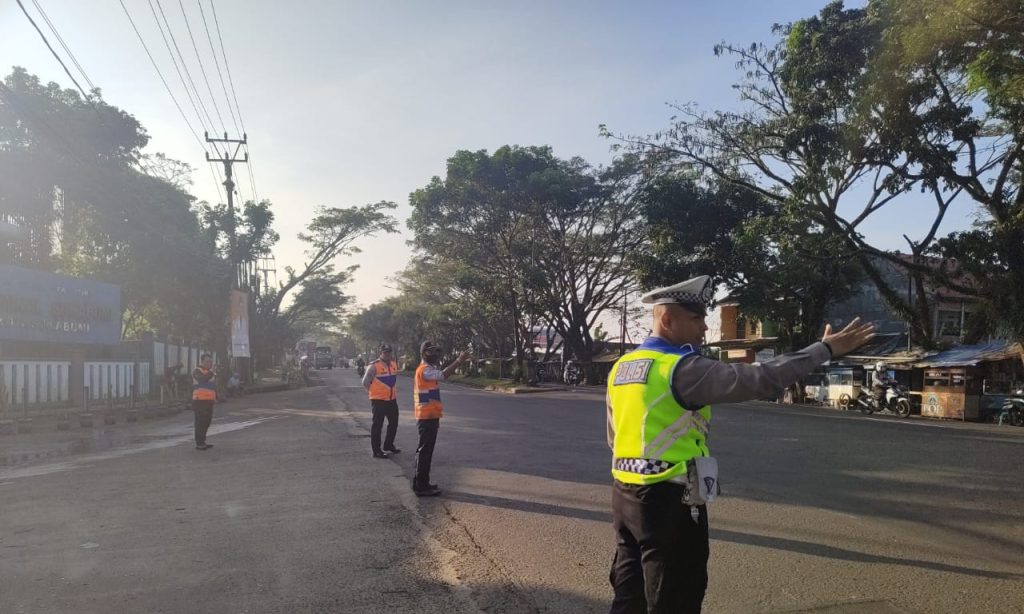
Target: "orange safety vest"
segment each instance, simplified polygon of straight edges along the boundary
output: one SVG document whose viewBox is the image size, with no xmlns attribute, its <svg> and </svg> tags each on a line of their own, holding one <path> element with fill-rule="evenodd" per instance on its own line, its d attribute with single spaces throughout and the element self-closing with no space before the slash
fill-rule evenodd
<svg viewBox="0 0 1024 614">
<path fill-rule="evenodd" d="M 212 377 L 208 380 L 204 382 L 200 382 L 193 371 L 193 389 L 192 400 L 215 401 L 217 397 L 216 388 L 216 379 Z M 213 372 L 210 370 L 199 367 L 198 371 L 205 375 Z"/>
<path fill-rule="evenodd" d="M 397 378 L 396 374 L 398 367 L 396 361 L 386 362 L 377 358 L 372 364 L 375 370 L 375 376 L 371 382 L 368 392 L 370 400 L 393 401 L 397 398 L 396 389 Z"/>
<path fill-rule="evenodd" d="M 441 402 L 439 382 L 434 380 L 429 380 L 423 377 L 423 373 L 428 365 L 422 362 L 415 372 L 414 385 L 414 411 L 415 419 L 420 420 L 441 418 L 443 407 Z"/>
</svg>

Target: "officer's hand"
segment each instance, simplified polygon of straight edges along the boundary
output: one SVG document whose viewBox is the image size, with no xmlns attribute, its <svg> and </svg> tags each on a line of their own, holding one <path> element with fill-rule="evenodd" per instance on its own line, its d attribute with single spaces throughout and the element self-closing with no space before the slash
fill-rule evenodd
<svg viewBox="0 0 1024 614">
<path fill-rule="evenodd" d="M 833 357 L 838 357 L 848 353 L 861 346 L 874 337 L 875 333 L 875 327 L 872 323 L 862 324 L 858 316 L 837 333 L 833 333 L 830 325 L 826 325 L 822 341 L 831 348 Z"/>
<path fill-rule="evenodd" d="M 467 361 L 472 355 L 471 350 L 465 350 L 461 352 L 457 359 L 458 363 L 463 363 Z"/>
</svg>

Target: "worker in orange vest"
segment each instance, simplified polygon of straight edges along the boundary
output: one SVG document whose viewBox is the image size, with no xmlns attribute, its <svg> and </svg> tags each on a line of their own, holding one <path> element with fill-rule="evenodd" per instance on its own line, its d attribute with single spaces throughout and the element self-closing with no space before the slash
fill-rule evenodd
<svg viewBox="0 0 1024 614">
<path fill-rule="evenodd" d="M 206 450 L 214 446 L 206 443 L 207 432 L 212 420 L 213 411 L 217 398 L 216 375 L 212 368 L 214 359 L 208 354 L 203 354 L 200 359 L 200 366 L 193 370 L 192 377 L 193 384 L 192 407 L 194 414 L 194 427 L 195 445 L 197 450 Z"/>
<path fill-rule="evenodd" d="M 372 411 L 371 442 L 373 458 L 388 458 L 390 454 L 396 454 L 401 451 L 394 444 L 398 423 L 399 414 L 396 389 L 398 366 L 392 357 L 392 347 L 387 344 L 382 344 L 379 349 L 379 358 L 371 363 L 365 371 L 362 381 L 363 386 L 367 389 Z M 383 446 L 381 446 L 381 433 L 385 417 L 389 423 Z"/>
<path fill-rule="evenodd" d="M 438 496 L 442 491 L 429 481 L 432 458 L 443 408 L 441 401 L 439 382 L 448 378 L 456 368 L 468 360 L 471 355 L 471 350 L 465 350 L 447 367 L 442 369 L 438 366 L 441 358 L 441 349 L 429 341 L 424 341 L 420 348 L 422 362 L 415 372 L 414 385 L 414 410 L 419 436 L 419 440 L 414 461 L 413 491 L 418 496 Z"/>
</svg>

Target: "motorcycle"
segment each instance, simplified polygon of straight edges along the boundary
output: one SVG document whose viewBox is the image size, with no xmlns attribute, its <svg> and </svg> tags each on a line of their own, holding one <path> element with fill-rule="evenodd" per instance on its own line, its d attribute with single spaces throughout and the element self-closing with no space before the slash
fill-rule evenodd
<svg viewBox="0 0 1024 614">
<path fill-rule="evenodd" d="M 886 412 L 894 414 L 902 418 L 907 418 L 911 413 L 911 406 L 906 389 L 896 384 L 888 384 L 885 388 L 885 393 L 881 403 L 877 402 L 871 393 L 862 391 L 855 401 L 840 399 L 840 405 L 846 407 L 854 405 L 866 416 L 876 412 Z M 849 396 L 844 394 L 843 398 Z"/>
<path fill-rule="evenodd" d="M 582 371 L 580 367 L 574 364 L 570 364 L 566 368 L 564 376 L 565 384 L 575 387 L 582 383 Z"/>
<path fill-rule="evenodd" d="M 365 367 L 362 365 L 357 365 L 357 373 L 359 377 L 363 376 L 365 372 Z"/>
<path fill-rule="evenodd" d="M 1011 395 L 1006 398 L 1002 406 L 1002 410 L 998 418 L 998 424 L 1002 425 L 1005 423 L 1015 426 L 1024 426 L 1024 389 L 1018 389 Z"/>
</svg>

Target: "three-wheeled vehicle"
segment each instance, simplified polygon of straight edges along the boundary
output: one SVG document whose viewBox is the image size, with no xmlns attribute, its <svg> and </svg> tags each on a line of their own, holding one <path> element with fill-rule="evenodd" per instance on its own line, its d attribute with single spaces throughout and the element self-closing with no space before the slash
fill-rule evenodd
<svg viewBox="0 0 1024 614">
<path fill-rule="evenodd" d="M 855 402 L 862 392 L 866 384 L 866 372 L 864 367 L 860 365 L 837 365 L 826 367 L 828 377 L 828 404 L 847 410 L 855 408 Z"/>
</svg>

